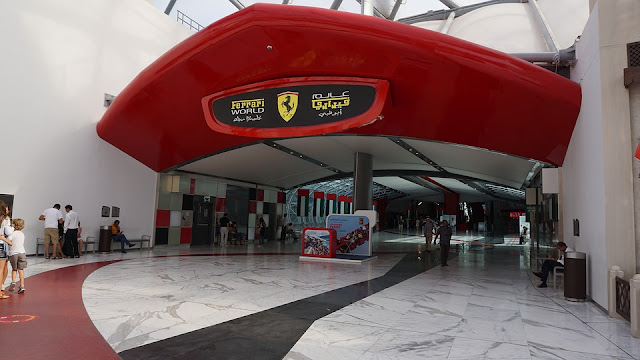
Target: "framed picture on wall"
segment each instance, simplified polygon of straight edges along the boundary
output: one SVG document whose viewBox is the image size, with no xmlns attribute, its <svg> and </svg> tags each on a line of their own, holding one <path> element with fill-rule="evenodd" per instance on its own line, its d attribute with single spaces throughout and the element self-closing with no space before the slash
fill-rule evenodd
<svg viewBox="0 0 640 360">
<path fill-rule="evenodd" d="M 114 217 L 119 217 L 120 209 L 121 208 L 113 206 L 111 209 L 111 216 Z"/>
<path fill-rule="evenodd" d="M 110 207 L 106 206 L 102 206 L 102 211 L 101 213 L 102 217 L 109 217 L 110 213 Z"/>
</svg>

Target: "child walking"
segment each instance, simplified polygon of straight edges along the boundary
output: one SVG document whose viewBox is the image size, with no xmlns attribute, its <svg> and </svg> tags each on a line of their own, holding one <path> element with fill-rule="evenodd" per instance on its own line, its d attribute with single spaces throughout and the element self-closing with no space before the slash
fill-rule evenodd
<svg viewBox="0 0 640 360">
<path fill-rule="evenodd" d="M 10 285 L 7 289 L 9 292 L 14 291 L 16 282 L 16 276 L 19 272 L 20 278 L 20 284 L 18 290 L 18 294 L 25 293 L 24 270 L 27 266 L 26 251 L 24 246 L 25 236 L 22 231 L 24 228 L 24 219 L 13 219 L 13 225 L 14 231 L 8 238 L 12 243 L 9 249 L 9 259 L 12 269 L 12 273 L 11 275 L 12 281 Z"/>
</svg>

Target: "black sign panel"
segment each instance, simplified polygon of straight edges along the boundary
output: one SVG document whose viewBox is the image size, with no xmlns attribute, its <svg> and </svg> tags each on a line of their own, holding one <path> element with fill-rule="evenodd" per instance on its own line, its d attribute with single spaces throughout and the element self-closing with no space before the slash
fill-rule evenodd
<svg viewBox="0 0 640 360">
<path fill-rule="evenodd" d="M 225 125 L 244 128 L 271 129 L 293 127 L 302 127 L 326 124 L 346 120 L 361 115 L 371 108 L 376 97 L 376 90 L 373 86 L 348 84 L 324 84 L 320 85 L 303 85 L 273 88 L 253 91 L 221 98 L 214 101 L 212 105 L 212 110 L 216 120 Z"/>
</svg>

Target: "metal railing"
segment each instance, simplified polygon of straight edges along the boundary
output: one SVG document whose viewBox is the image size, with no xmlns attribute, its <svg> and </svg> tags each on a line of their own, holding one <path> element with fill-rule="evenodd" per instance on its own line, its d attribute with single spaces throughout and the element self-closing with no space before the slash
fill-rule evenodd
<svg viewBox="0 0 640 360">
<path fill-rule="evenodd" d="M 205 28 L 203 26 L 185 14 L 178 10 L 177 11 L 177 21 L 187 27 L 191 30 L 196 31 L 196 32 L 201 30 Z"/>
<path fill-rule="evenodd" d="M 629 282 L 619 277 L 616 277 L 616 312 L 621 316 L 628 321 L 631 321 L 630 300 L 630 286 Z"/>
</svg>

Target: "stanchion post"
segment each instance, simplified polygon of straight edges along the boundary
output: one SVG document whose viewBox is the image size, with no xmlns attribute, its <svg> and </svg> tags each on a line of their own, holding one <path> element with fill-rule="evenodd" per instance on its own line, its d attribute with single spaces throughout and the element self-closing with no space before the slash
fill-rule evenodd
<svg viewBox="0 0 640 360">
<path fill-rule="evenodd" d="M 629 281 L 630 285 L 630 310 L 631 328 L 631 332 L 632 336 L 636 338 L 640 338 L 640 274 L 637 274 Z"/>
<path fill-rule="evenodd" d="M 609 271 L 608 286 L 608 312 L 610 317 L 615 318 L 623 318 L 616 312 L 616 277 L 624 278 L 624 273 L 620 267 L 613 265 Z"/>
</svg>

